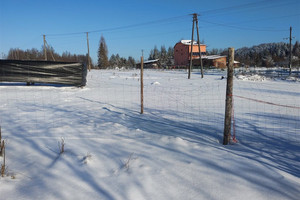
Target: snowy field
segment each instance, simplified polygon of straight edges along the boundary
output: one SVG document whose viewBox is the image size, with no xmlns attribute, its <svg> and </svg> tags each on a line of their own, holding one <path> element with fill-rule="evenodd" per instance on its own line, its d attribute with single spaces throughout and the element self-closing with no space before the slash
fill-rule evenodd
<svg viewBox="0 0 300 200">
<path fill-rule="evenodd" d="M 234 79 L 234 129 L 238 142 L 223 147 L 222 140 L 224 124 L 226 78 L 221 80 L 221 76 L 226 76 L 226 71 L 206 71 L 203 80 L 198 72 L 194 72 L 188 81 L 186 71 L 144 71 L 144 114 L 140 115 L 140 104 L 139 71 L 93 70 L 88 73 L 87 86 L 83 88 L 61 87 L 46 85 L 27 86 L 20 83 L 0 83 L 0 122 L 3 138 L 6 142 L 6 177 L 0 177 L 0 199 L 78 199 L 141 200 L 145 199 L 162 200 L 174 199 L 232 200 L 254 199 L 259 200 L 298 200 L 300 195 L 300 92 L 299 81 L 284 80 L 252 79 L 240 77 Z M 64 138 L 65 152 L 60 154 L 59 145 Z M 0 164 L 4 159 L 0 157 Z"/>
</svg>

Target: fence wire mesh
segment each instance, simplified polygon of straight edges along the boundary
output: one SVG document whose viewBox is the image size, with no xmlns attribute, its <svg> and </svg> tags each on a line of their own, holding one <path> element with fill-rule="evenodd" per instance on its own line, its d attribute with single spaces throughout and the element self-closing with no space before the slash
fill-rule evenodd
<svg viewBox="0 0 300 200">
<path fill-rule="evenodd" d="M 103 131 L 101 127 L 108 123 L 114 126 L 113 122 L 123 120 L 122 126 L 138 127 L 139 120 L 147 120 L 153 122 L 153 127 L 149 127 L 150 131 L 160 130 L 165 134 L 172 135 L 173 130 L 179 129 L 184 130 L 182 134 L 192 133 L 194 140 L 202 135 L 218 139 L 222 139 L 224 124 L 226 77 L 226 71 L 218 70 L 206 70 L 204 79 L 201 79 L 201 74 L 196 72 L 192 73 L 192 79 L 188 80 L 186 71 L 145 70 L 144 79 L 144 114 L 140 116 L 140 70 L 92 70 L 87 77 L 88 81 L 86 87 L 82 88 L 43 85 L 27 86 L 22 83 L 0 83 L 1 98 L 0 96 L 1 127 L 12 134 L 21 132 L 36 137 L 46 136 L 50 132 L 59 136 L 76 132 L 84 136 Z M 300 142 L 300 99 L 299 82 L 288 80 L 253 80 L 243 78 L 236 70 L 236 77 L 234 81 L 234 110 L 235 130 L 237 138 L 241 143 L 264 137 L 273 137 L 274 139 Z M 255 74 L 256 78 L 263 75 Z"/>
</svg>

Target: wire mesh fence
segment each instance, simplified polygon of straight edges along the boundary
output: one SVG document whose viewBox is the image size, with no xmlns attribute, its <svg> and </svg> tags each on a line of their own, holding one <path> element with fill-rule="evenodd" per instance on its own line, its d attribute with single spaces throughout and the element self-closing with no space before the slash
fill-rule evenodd
<svg viewBox="0 0 300 200">
<path fill-rule="evenodd" d="M 166 71 L 162 70 L 146 70 L 144 76 L 144 114 L 140 115 L 140 70 L 92 70 L 87 77 L 88 81 L 86 87 L 82 88 L 43 85 L 27 86 L 22 83 L 0 83 L 1 98 L 0 96 L 1 127 L 12 135 L 16 132 L 36 137 L 43 137 L 50 133 L 58 136 L 67 135 L 71 136 L 75 131 L 83 136 L 91 135 L 101 132 L 103 124 L 115 125 L 119 122 L 124 126 L 138 128 L 141 118 L 154 124 L 153 130 L 160 131 L 164 134 L 172 135 L 173 130 L 180 129 L 181 135 L 192 134 L 194 139 L 204 136 L 221 139 L 223 134 L 224 122 L 226 77 L 226 71 L 218 70 L 205 70 L 205 77 L 201 80 L 201 74 L 197 72 L 192 73 L 192 79 L 187 79 L 187 72 L 183 70 Z M 286 139 L 300 143 L 300 100 L 299 83 L 294 81 L 278 81 L 272 80 L 262 81 L 234 78 L 234 107 L 235 133 L 239 142 L 245 142 L 254 138 L 271 137 L 279 140 Z M 128 122 L 129 118 L 140 119 Z"/>
</svg>

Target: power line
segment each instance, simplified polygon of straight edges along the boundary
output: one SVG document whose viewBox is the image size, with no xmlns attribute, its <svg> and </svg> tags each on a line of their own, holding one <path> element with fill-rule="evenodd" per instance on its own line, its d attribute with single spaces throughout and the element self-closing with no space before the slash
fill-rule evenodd
<svg viewBox="0 0 300 200">
<path fill-rule="evenodd" d="M 300 14 L 292 14 L 290 15 L 279 16 L 273 17 L 263 18 L 251 20 L 240 21 L 235 23 L 228 24 L 219 22 L 215 22 L 201 19 L 201 21 L 207 23 L 212 24 L 218 26 L 223 26 L 236 29 L 245 30 L 257 31 L 266 32 L 283 32 L 287 30 L 285 29 L 277 29 L 273 28 L 269 29 L 258 27 L 248 27 L 234 26 L 237 24 L 253 22 L 260 21 L 264 21 L 276 19 L 281 18 L 279 19 L 291 17 L 300 16 Z"/>
<path fill-rule="evenodd" d="M 258 6 L 256 5 L 261 4 L 265 2 L 272 2 L 275 0 L 262 0 L 264 1 L 260 1 L 249 3 L 243 4 L 232 6 L 226 7 L 224 8 L 212 9 L 204 11 L 201 11 L 201 12 L 204 16 L 206 13 L 210 14 L 208 13 L 213 13 L 222 12 L 230 10 L 230 11 L 236 9 L 248 7 L 253 6 Z"/>
<path fill-rule="evenodd" d="M 207 10 L 205 11 L 201 11 L 202 15 L 209 16 L 216 16 L 225 14 L 226 16 L 229 12 L 232 13 L 237 13 L 242 11 L 243 10 L 251 10 L 255 9 L 256 11 L 259 9 L 265 9 L 277 7 L 281 7 L 286 5 L 290 5 L 290 4 L 295 2 L 298 3 L 298 0 L 293 0 L 289 2 L 285 1 L 285 2 L 273 0 L 264 0 L 262 1 L 254 2 L 250 3 L 242 4 L 228 7 L 216 9 Z M 266 3 L 273 3 L 271 4 L 264 4 Z"/>
<path fill-rule="evenodd" d="M 77 32 L 63 33 L 46 34 L 44 35 L 51 36 L 68 36 L 86 34 L 87 32 L 90 33 L 104 32 L 121 30 L 133 28 L 150 25 L 157 24 L 165 22 L 172 22 L 170 21 L 176 22 L 176 20 L 181 19 L 185 17 L 188 17 L 190 15 L 181 15 L 183 16 L 179 16 L 173 17 L 157 20 L 140 23 L 122 26 L 94 30 Z M 228 11 L 234 11 L 243 9 L 256 8 L 254 9 L 263 8 L 267 8 L 280 6 L 284 5 L 288 5 L 287 2 L 275 5 L 274 4 L 270 6 L 266 7 L 265 3 L 274 3 L 274 0 L 262 0 L 264 1 L 259 1 L 243 4 L 231 6 L 223 8 L 212 9 L 204 11 L 200 11 L 202 15 L 206 15 L 212 13 L 212 15 L 218 15 L 218 13 L 227 12 L 228 15 Z M 230 25 L 225 25 L 225 24 L 206 21 L 208 23 L 209 23 L 221 26 L 228 26 L 232 28 L 233 28 L 258 31 L 285 31 L 283 30 L 269 30 L 257 28 L 252 28 L 238 27 Z M 298 2 L 296 1 L 291 1 L 294 2 Z"/>
<path fill-rule="evenodd" d="M 139 27 L 148 25 L 161 23 L 164 22 L 169 22 L 178 19 L 183 19 L 181 18 L 186 17 L 189 15 L 184 15 L 180 16 L 163 19 L 157 20 L 141 23 L 134 24 L 130 25 L 115 27 L 110 28 L 102 29 L 88 31 L 76 32 L 70 33 L 66 33 L 48 34 L 45 35 L 49 36 L 62 36 L 73 35 L 86 34 L 87 32 L 90 33 L 105 32 L 110 31 L 121 30 L 131 28 Z"/>
<path fill-rule="evenodd" d="M 236 24 L 244 24 L 250 22 L 260 21 L 271 20 L 279 18 L 283 18 L 296 16 L 300 16 L 300 14 L 295 14 L 293 15 L 289 15 L 281 16 L 266 18 L 257 19 L 253 20 L 241 21 L 240 22 L 227 24 L 228 23 L 215 22 L 204 20 L 202 20 L 202 22 L 210 24 L 213 24 L 210 26 L 205 26 L 206 29 L 213 27 L 219 26 L 226 27 L 234 29 L 245 30 L 251 31 L 266 32 L 285 32 L 288 30 L 284 28 L 282 29 L 281 29 L 261 27 L 249 27 L 251 26 L 246 27 L 236 26 Z"/>
<path fill-rule="evenodd" d="M 115 40 L 121 40 L 126 39 L 126 40 L 130 39 L 134 40 L 138 38 L 151 38 L 159 36 L 174 34 L 183 33 L 189 33 L 187 32 L 191 29 L 189 28 L 179 28 L 175 29 L 166 31 L 161 31 L 153 33 L 143 34 L 138 33 L 133 35 L 132 33 L 130 36 L 124 36 L 121 34 L 120 36 L 120 34 L 112 36 L 112 35 L 107 36 L 107 38 Z M 68 37 L 62 41 L 58 41 L 60 45 L 64 44 L 65 45 L 74 43 L 73 40 L 73 38 L 65 36 L 66 37 Z M 52 41 L 50 42 L 53 43 L 58 39 L 60 38 L 59 36 L 55 37 L 49 37 L 48 41 Z M 98 38 L 92 37 L 90 38 L 89 36 L 89 41 L 97 41 L 100 39 Z M 81 36 L 80 35 L 81 39 L 80 41 L 82 44 L 86 42 L 86 38 L 84 38 Z"/>
<path fill-rule="evenodd" d="M 251 22 L 262 21 L 266 21 L 274 19 L 283 18 L 293 17 L 296 16 L 300 16 L 300 14 L 294 14 L 290 15 L 278 16 L 275 17 L 263 18 L 251 20 L 242 21 L 235 23 L 230 24 L 233 25 L 238 24 Z"/>
<path fill-rule="evenodd" d="M 265 29 L 257 27 L 244 27 L 236 26 L 228 24 L 213 22 L 205 20 L 200 20 L 203 22 L 216 25 L 218 26 L 222 26 L 236 29 L 245 30 L 257 31 L 268 32 L 283 32 L 287 30 L 283 29 Z"/>
</svg>

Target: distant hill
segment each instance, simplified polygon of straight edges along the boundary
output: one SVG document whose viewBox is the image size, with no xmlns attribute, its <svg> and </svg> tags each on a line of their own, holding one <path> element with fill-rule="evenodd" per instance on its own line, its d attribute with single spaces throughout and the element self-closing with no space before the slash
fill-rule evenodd
<svg viewBox="0 0 300 200">
<path fill-rule="evenodd" d="M 246 65 L 253 66 L 263 66 L 267 67 L 278 66 L 288 66 L 289 54 L 290 50 L 289 49 L 289 44 L 281 42 L 279 43 L 270 43 L 262 44 L 250 47 L 244 47 L 236 50 L 235 55 L 235 60 L 237 60 Z M 299 60 L 300 56 L 300 48 L 298 40 L 293 46 L 292 48 L 293 56 L 293 66 L 299 65 L 300 64 Z"/>
</svg>

